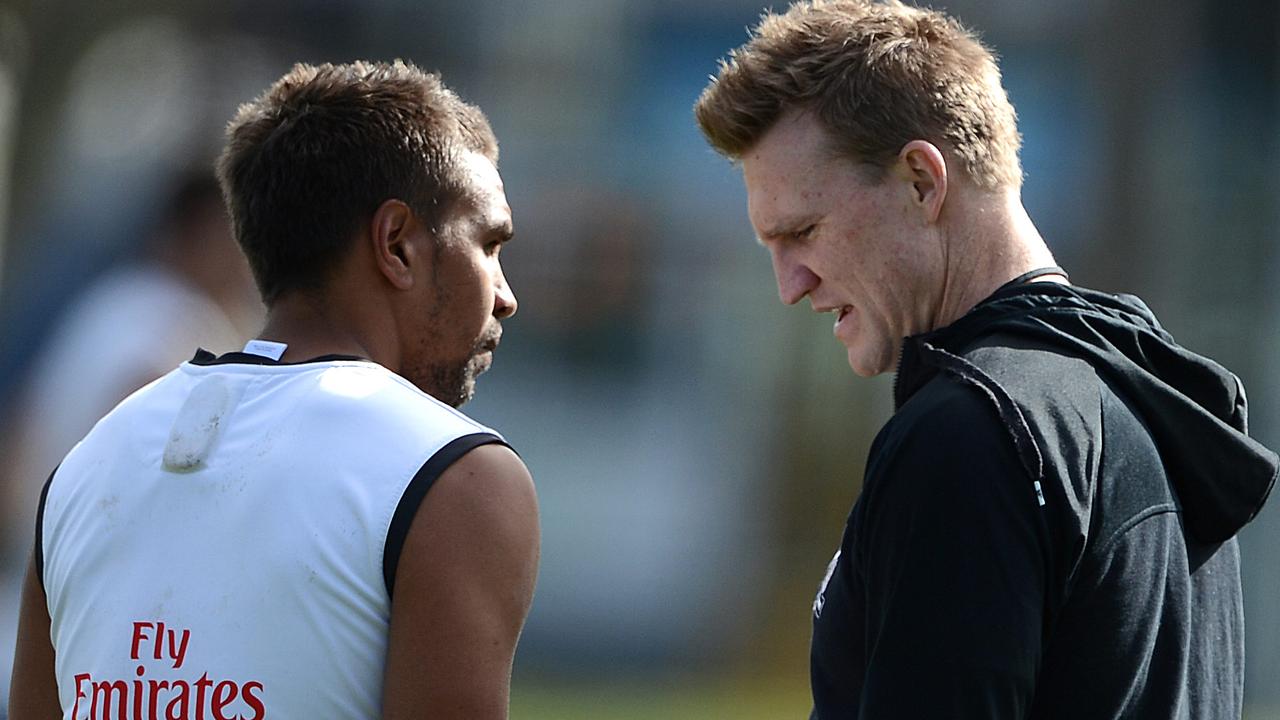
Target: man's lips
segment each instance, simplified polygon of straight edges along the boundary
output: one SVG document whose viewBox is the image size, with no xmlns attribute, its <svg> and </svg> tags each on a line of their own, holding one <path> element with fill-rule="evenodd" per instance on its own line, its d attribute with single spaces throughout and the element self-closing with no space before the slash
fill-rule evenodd
<svg viewBox="0 0 1280 720">
<path fill-rule="evenodd" d="M 833 324 L 833 334 L 840 338 L 843 329 L 846 333 L 850 329 L 846 327 L 846 320 L 854 310 L 853 306 L 849 305 L 835 306 L 824 310 L 835 315 L 835 320 Z"/>
<path fill-rule="evenodd" d="M 501 338 L 501 331 L 483 341 L 478 347 L 478 352 L 488 352 L 492 353 L 499 346 Z"/>
<path fill-rule="evenodd" d="M 820 313 L 827 313 L 829 312 L 835 314 L 837 323 L 845 317 L 854 308 L 850 305 L 843 305 L 839 306 L 828 306 L 814 307 L 814 311 Z"/>
</svg>

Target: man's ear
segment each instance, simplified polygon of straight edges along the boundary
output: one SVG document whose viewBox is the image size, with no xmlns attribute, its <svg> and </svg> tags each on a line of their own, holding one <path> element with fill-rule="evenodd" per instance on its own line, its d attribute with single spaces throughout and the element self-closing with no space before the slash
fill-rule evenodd
<svg viewBox="0 0 1280 720">
<path fill-rule="evenodd" d="M 948 174 L 946 161 L 941 151 L 932 143 L 922 140 L 913 140 L 904 145 L 899 154 L 899 168 L 911 183 L 914 193 L 912 198 L 913 204 L 922 211 L 925 221 L 931 224 L 937 221 L 944 203 L 948 189 Z"/>
<path fill-rule="evenodd" d="M 375 211 L 370 221 L 369 229 L 376 267 L 392 286 L 400 290 L 409 290 L 414 284 L 414 271 L 416 264 L 430 259 L 421 252 L 421 246 L 413 241 L 423 229 L 418 219 L 411 209 L 401 200 L 389 199 L 382 203 Z"/>
</svg>

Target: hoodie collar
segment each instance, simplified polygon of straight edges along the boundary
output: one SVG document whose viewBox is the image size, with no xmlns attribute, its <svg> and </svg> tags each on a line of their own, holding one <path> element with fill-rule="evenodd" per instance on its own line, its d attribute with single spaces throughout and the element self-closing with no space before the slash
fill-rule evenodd
<svg viewBox="0 0 1280 720">
<path fill-rule="evenodd" d="M 944 327 L 904 338 L 894 385 L 895 411 L 899 408 L 940 371 L 936 364 L 925 361 L 923 349 L 928 346 L 959 353 L 981 337 L 995 331 L 991 326 L 1002 318 L 1031 312 L 1038 308 L 1074 309 L 1086 312 L 1090 308 L 1078 295 L 1074 286 L 1051 282 L 1028 282 L 1046 272 L 1034 271 L 1002 286 L 956 321 Z M 1153 329 L 1163 332 L 1153 316 L 1149 316 Z"/>
<path fill-rule="evenodd" d="M 1203 542 L 1221 542 L 1231 537 L 1260 510 L 1275 482 L 1280 463 L 1275 453 L 1248 436 L 1246 396 L 1238 378 L 1218 363 L 1179 346 L 1140 299 L 1126 295 L 1113 295 L 1075 286 L 1044 282 L 1003 286 L 952 325 L 905 339 L 895 382 L 895 405 L 898 409 L 941 371 L 940 356 L 962 354 L 978 340 L 996 333 L 1018 337 L 1088 361 L 1142 419 L 1161 454 L 1165 470 L 1181 500 L 1186 526 Z"/>
</svg>

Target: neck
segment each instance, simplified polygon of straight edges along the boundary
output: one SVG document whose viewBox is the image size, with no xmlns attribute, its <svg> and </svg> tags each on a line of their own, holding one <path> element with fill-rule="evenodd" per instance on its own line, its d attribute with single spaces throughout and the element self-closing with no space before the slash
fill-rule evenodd
<svg viewBox="0 0 1280 720">
<path fill-rule="evenodd" d="M 1053 256 L 1023 207 L 1017 189 L 996 193 L 981 193 L 948 219 L 960 227 L 948 237 L 943 290 L 938 307 L 935 327 L 944 327 L 958 319 L 1000 287 L 1023 274 L 1037 269 L 1056 265 Z M 1035 279 L 1041 281 L 1066 282 L 1066 277 L 1058 273 Z"/>
<path fill-rule="evenodd" d="M 377 341 L 377 333 L 369 331 L 369 326 L 352 315 L 349 309 L 357 306 L 318 292 L 298 292 L 286 293 L 274 302 L 268 310 L 266 323 L 258 338 L 287 344 L 287 349 L 281 358 L 282 362 L 297 362 L 328 354 L 352 355 L 369 359 L 389 367 L 398 359 L 392 350 Z"/>
</svg>

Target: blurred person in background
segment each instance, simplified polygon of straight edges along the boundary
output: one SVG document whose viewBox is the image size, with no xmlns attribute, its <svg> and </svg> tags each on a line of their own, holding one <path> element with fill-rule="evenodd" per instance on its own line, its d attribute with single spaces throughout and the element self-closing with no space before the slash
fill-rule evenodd
<svg viewBox="0 0 1280 720">
<path fill-rule="evenodd" d="M 218 169 L 239 241 L 268 310 L 265 329 L 242 350 L 217 356 L 205 351 L 117 406 L 65 457 L 40 496 L 35 546 L 24 587 L 10 711 L 16 718 L 76 714 L 166 717 L 483 718 L 506 717 L 513 652 L 531 601 L 540 543 L 531 476 L 500 435 L 454 410 L 473 394 L 477 375 L 488 367 L 516 300 L 504 278 L 498 254 L 512 233 L 511 215 L 497 168 L 498 145 L 485 115 L 413 65 L 358 62 L 339 66 L 298 65 L 234 118 Z"/>
<path fill-rule="evenodd" d="M 139 258 L 103 275 L 74 299 L 32 365 L 16 412 L 15 433 L 9 439 L 13 490 L 26 492 L 13 504 L 29 517 L 30 506 L 21 504 L 38 493 L 40 482 L 29 479 L 46 477 L 59 460 L 114 404 L 188 357 L 191 347 L 199 345 L 221 351 L 240 347 L 261 319 L 247 263 L 236 247 L 216 178 L 209 170 L 188 172 L 177 184 Z"/>
<path fill-rule="evenodd" d="M 176 175 L 172 194 L 165 202 L 137 257 L 104 274 L 73 299 L 34 360 L 5 426 L 12 429 L 3 441 L 5 464 L 0 473 L 0 513 L 5 517 L 3 588 L 16 598 L 35 519 L 34 512 L 42 483 L 63 456 L 117 402 L 187 358 L 192 347 L 200 345 L 222 351 L 239 347 L 262 320 L 247 263 L 235 245 L 218 184 L 210 169 L 192 170 Z M 10 647 L 16 627 L 16 613 L 0 617 L 0 639 Z M 7 654 L 0 684 L 8 683 Z"/>
<path fill-rule="evenodd" d="M 814 312 L 831 313 L 854 373 L 867 377 L 896 369 L 894 415 L 878 434 L 866 466 L 864 486 L 813 604 L 811 679 L 814 718 L 1239 718 L 1242 710 L 1244 647 L 1237 531 L 1257 514 L 1275 481 L 1278 457 L 1247 436 L 1244 386 L 1225 368 L 1176 344 L 1140 299 L 1071 286 L 1026 213 L 1020 198 L 1019 132 L 993 55 L 970 30 L 941 13 L 892 2 L 814 0 L 763 18 L 746 44 L 733 51 L 696 105 L 696 117 L 711 146 L 743 167 L 751 224 L 772 259 L 780 300 L 789 305 L 808 298 Z"/>
</svg>

